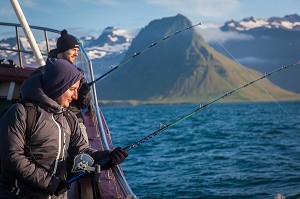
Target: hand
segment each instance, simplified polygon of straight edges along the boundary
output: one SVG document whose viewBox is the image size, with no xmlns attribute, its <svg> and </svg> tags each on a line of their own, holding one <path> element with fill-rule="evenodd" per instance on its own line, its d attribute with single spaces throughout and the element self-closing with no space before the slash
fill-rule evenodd
<svg viewBox="0 0 300 199">
<path fill-rule="evenodd" d="M 70 188 L 71 184 L 65 180 L 61 180 L 63 181 L 60 181 L 54 193 L 54 195 L 58 196 L 62 194 L 68 190 Z"/>
<path fill-rule="evenodd" d="M 122 163 L 128 155 L 128 152 L 127 151 L 122 149 L 121 147 L 118 147 L 116 148 L 108 154 L 108 156 L 111 160 L 112 166 L 114 166 Z"/>
<path fill-rule="evenodd" d="M 118 147 L 113 150 L 114 151 L 109 152 L 109 153 L 106 158 L 100 161 L 100 164 L 103 170 L 107 170 L 111 168 L 111 167 L 119 164 L 123 162 L 124 162 L 125 158 L 128 156 L 128 152 L 127 151 L 122 149 L 121 147 Z"/>
</svg>

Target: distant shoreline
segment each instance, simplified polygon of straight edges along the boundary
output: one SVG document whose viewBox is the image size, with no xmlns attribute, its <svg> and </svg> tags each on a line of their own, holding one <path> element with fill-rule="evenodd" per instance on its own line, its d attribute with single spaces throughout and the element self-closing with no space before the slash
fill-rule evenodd
<svg viewBox="0 0 300 199">
<path fill-rule="evenodd" d="M 177 105 L 194 104 L 198 104 L 203 103 L 201 104 L 209 103 L 207 102 L 204 103 L 200 102 L 174 102 L 168 101 L 170 102 L 154 101 L 146 101 L 128 100 L 99 100 L 98 102 L 100 107 L 121 106 L 119 107 L 126 106 L 148 106 L 159 105 L 157 106 L 164 105 Z M 275 102 L 271 100 L 267 101 L 266 100 L 248 101 L 229 101 L 224 100 L 222 101 L 215 102 L 219 104 L 226 103 L 273 103 Z M 293 99 L 289 100 L 275 100 L 278 102 L 299 102 L 300 100 L 300 99 Z"/>
</svg>

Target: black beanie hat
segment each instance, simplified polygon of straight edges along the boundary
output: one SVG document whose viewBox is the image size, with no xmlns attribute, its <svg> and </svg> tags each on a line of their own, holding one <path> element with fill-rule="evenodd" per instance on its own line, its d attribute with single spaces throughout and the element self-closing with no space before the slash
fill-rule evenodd
<svg viewBox="0 0 300 199">
<path fill-rule="evenodd" d="M 46 62 L 45 69 L 42 80 L 43 86 L 43 90 L 46 95 L 52 99 L 55 100 L 60 96 L 78 81 L 82 79 L 83 77 L 82 73 L 72 64 L 68 61 L 63 59 L 49 58 Z"/>
<path fill-rule="evenodd" d="M 58 38 L 57 43 L 57 53 L 61 53 L 73 48 L 79 48 L 79 44 L 76 38 L 72 35 L 68 34 L 67 29 L 66 31 L 65 29 L 61 31 L 61 37 Z"/>
</svg>

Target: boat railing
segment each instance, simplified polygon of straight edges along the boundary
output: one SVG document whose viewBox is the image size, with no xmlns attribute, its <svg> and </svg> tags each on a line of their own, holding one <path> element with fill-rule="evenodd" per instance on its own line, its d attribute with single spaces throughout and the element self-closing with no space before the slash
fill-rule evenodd
<svg viewBox="0 0 300 199">
<path fill-rule="evenodd" d="M 91 97 L 95 113 L 97 117 L 98 122 L 98 126 L 100 134 L 100 137 L 102 144 L 104 150 L 110 150 L 110 147 L 107 140 L 106 136 L 106 132 L 104 127 L 105 123 L 102 113 L 99 106 L 98 105 L 98 101 L 96 91 L 96 87 L 94 83 L 91 87 Z M 127 182 L 123 173 L 119 167 L 120 166 L 116 166 L 112 168 L 115 177 L 119 184 L 122 191 L 125 196 L 131 195 L 134 198 L 136 198 Z M 79 42 L 80 44 L 80 48 L 81 56 L 78 57 L 82 56 L 85 61 L 81 64 L 77 63 L 76 64 L 80 65 L 82 64 L 85 65 L 80 67 L 85 71 L 87 70 L 89 71 L 84 73 L 89 77 L 85 77 L 90 81 L 94 81 L 94 76 L 92 62 L 90 59 L 81 42 Z M 79 58 L 80 61 L 83 58 Z"/>
<path fill-rule="evenodd" d="M 16 43 L 16 48 L 15 46 L 11 47 L 7 47 L 0 45 L 0 50 L 4 51 L 5 52 L 15 52 L 19 55 L 18 56 L 17 60 L 13 60 L 16 62 L 17 61 L 18 65 L 22 67 L 24 66 L 23 61 L 23 53 L 25 54 L 29 54 L 33 56 L 34 54 L 32 50 L 30 51 L 23 48 L 21 48 L 21 37 L 26 37 L 25 36 L 21 36 L 21 31 L 23 34 L 23 30 L 21 25 L 16 23 L 12 23 L 0 22 L 0 26 L 3 27 L 11 27 L 13 31 L 14 28 Z M 50 44 L 48 34 L 51 33 L 58 34 L 61 32 L 58 30 L 52 29 L 44 27 L 36 26 L 30 26 L 31 30 L 35 31 L 39 31 L 39 37 L 42 33 L 43 37 L 42 39 L 45 43 L 46 50 L 41 51 L 43 50 L 40 49 L 43 56 L 47 57 L 48 53 L 49 52 L 51 47 Z M 1 34 L 6 34 L 2 32 L 3 31 L 4 31 L 2 27 L 2 29 Z M 7 32 L 11 32 L 11 30 L 6 30 Z"/>
</svg>

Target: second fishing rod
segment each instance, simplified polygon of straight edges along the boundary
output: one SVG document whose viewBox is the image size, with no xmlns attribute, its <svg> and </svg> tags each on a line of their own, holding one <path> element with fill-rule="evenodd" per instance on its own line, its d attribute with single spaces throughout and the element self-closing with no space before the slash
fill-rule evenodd
<svg viewBox="0 0 300 199">
<path fill-rule="evenodd" d="M 201 21 L 200 23 L 193 25 L 187 27 L 181 30 L 179 30 L 171 34 L 166 36 L 155 42 L 153 42 L 148 46 L 147 46 L 141 50 L 126 58 L 117 65 L 112 67 L 109 71 L 105 72 L 105 73 L 94 80 L 88 83 L 88 86 L 91 86 L 97 82 L 103 79 L 117 69 L 133 60 L 134 59 L 138 56 L 146 52 L 155 46 L 156 46 L 165 41 L 185 31 L 193 28 L 197 26 L 201 25 Z"/>
</svg>

